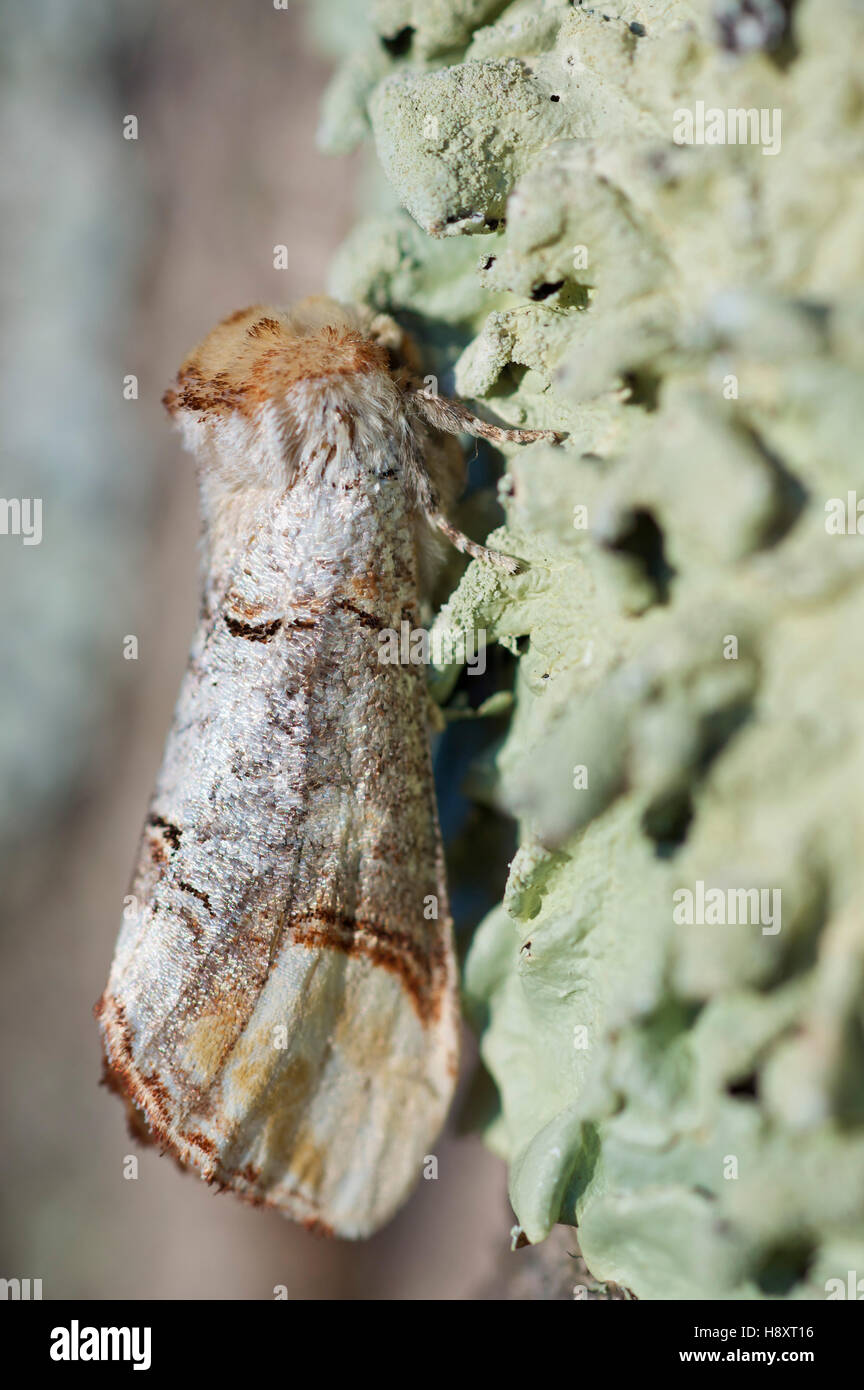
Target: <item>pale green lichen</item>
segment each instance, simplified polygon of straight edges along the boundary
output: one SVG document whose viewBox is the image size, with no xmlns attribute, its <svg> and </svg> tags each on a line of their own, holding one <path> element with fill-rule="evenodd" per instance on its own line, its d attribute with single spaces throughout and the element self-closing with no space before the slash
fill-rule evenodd
<svg viewBox="0 0 864 1390">
<path fill-rule="evenodd" d="M 472 564 L 436 620 L 451 635 L 479 628 L 520 656 L 511 729 L 497 757 L 497 800 L 519 818 L 521 840 L 502 903 L 479 928 L 467 963 L 466 996 L 501 1103 L 486 1138 L 509 1163 L 511 1202 L 530 1241 L 542 1240 L 556 1220 L 576 1222 L 590 1271 L 648 1298 L 825 1298 L 826 1281 L 864 1272 L 864 946 L 862 851 L 864 539 L 826 533 L 825 502 L 864 487 L 859 444 L 864 432 L 864 106 L 861 101 L 864 13 L 854 0 L 775 7 L 747 26 L 734 0 L 645 0 L 612 10 L 550 3 L 394 3 L 376 5 L 366 48 L 333 88 L 327 124 L 341 131 L 370 125 L 391 190 L 337 258 L 332 289 L 397 314 L 419 335 L 432 370 L 503 420 L 566 430 L 565 444 L 513 452 L 503 496 L 508 522 L 489 542 L 526 562 L 513 579 Z M 782 890 L 782 931 L 769 935 L 753 925 L 677 925 L 672 894 L 695 883 Z M 674 145 L 675 110 L 705 106 L 781 110 L 782 146 L 774 156 L 753 145 Z"/>
</svg>

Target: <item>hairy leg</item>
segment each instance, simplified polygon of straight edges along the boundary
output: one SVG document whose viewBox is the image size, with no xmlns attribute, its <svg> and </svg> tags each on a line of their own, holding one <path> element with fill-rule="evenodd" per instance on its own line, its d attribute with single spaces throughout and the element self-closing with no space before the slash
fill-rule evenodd
<svg viewBox="0 0 864 1390">
<path fill-rule="evenodd" d="M 428 394 L 419 381 L 412 380 L 408 385 L 413 403 L 424 420 L 441 432 L 452 434 L 467 433 L 499 443 L 528 443 L 543 439 L 558 442 L 562 436 L 550 430 L 526 430 L 501 427 L 489 423 L 474 415 L 463 403 L 439 396 Z M 418 500 L 428 522 L 437 529 L 461 552 L 494 565 L 510 574 L 517 574 L 522 566 L 515 558 L 477 544 L 452 525 L 441 510 L 437 495 L 426 470 L 420 462 L 417 479 Z"/>
<path fill-rule="evenodd" d="M 429 394 L 419 382 L 410 382 L 412 399 L 417 409 L 429 424 L 445 433 L 467 433 L 499 443 L 527 443 L 543 439 L 558 443 L 563 436 L 551 430 L 525 430 L 496 426 L 477 417 L 463 403 L 437 395 Z"/>
</svg>

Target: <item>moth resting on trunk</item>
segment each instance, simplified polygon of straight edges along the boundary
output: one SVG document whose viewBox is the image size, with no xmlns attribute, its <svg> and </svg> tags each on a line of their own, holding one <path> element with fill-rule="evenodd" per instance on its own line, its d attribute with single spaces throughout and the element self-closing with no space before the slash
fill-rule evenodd
<svg viewBox="0 0 864 1390">
<path fill-rule="evenodd" d="M 229 317 L 187 358 L 164 402 L 197 460 L 203 522 L 204 588 L 201 616 L 155 789 L 107 988 L 97 1007 L 110 1083 L 125 1096 L 134 1126 L 213 1183 L 345 1237 L 365 1237 L 384 1223 L 407 1196 L 445 1119 L 457 1072 L 459 1022 L 455 965 L 427 733 L 427 698 L 422 668 L 378 662 L 379 631 L 417 624 L 423 536 L 435 527 L 457 547 L 512 572 L 518 562 L 475 545 L 450 525 L 445 512 L 460 482 L 461 452 L 445 435 L 466 431 L 496 440 L 533 440 L 544 432 L 496 429 L 455 403 L 427 395 L 411 369 L 409 347 L 392 321 L 318 297 L 287 311 L 254 306 Z"/>
</svg>

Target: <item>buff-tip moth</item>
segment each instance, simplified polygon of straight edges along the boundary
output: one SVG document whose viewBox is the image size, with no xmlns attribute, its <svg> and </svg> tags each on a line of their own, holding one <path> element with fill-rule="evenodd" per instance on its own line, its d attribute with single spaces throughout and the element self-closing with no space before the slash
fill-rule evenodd
<svg viewBox="0 0 864 1390">
<path fill-rule="evenodd" d="M 433 530 L 471 555 L 513 573 L 518 562 L 467 540 L 446 518 L 463 469 L 457 432 L 526 443 L 547 432 L 497 429 L 422 387 L 408 343 L 392 320 L 317 297 L 287 311 L 254 306 L 221 322 L 187 358 L 164 402 L 197 462 L 203 525 L 203 609 L 151 805 L 107 987 L 97 1007 L 109 1082 L 124 1095 L 134 1127 L 215 1184 L 342 1236 L 365 1237 L 384 1223 L 408 1195 L 445 1120 L 457 1072 L 459 1022 L 455 964 L 428 740 L 428 700 L 421 668 L 378 661 L 378 633 L 419 621 L 420 586 Z"/>
</svg>

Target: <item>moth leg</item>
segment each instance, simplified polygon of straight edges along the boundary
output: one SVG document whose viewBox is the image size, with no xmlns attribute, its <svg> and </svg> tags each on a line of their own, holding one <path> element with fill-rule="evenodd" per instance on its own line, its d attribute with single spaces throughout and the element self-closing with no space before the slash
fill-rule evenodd
<svg viewBox="0 0 864 1390">
<path fill-rule="evenodd" d="M 523 568 L 517 559 L 486 547 L 473 541 L 451 523 L 442 510 L 437 492 L 421 455 L 416 453 L 413 458 L 413 476 L 418 506 L 429 525 L 438 530 L 462 553 L 491 564 L 509 574 L 518 574 Z"/>
<path fill-rule="evenodd" d="M 526 443 L 541 439 L 559 440 L 561 436 L 552 431 L 506 429 L 488 423 L 475 416 L 462 403 L 440 396 L 427 394 L 417 379 L 411 379 L 408 384 L 412 401 L 426 422 L 442 433 L 456 434 L 465 432 L 501 443 L 512 442 Z M 451 523 L 441 508 L 439 497 L 422 456 L 414 457 L 417 498 L 420 508 L 429 524 L 443 534 L 457 550 L 512 575 L 519 573 L 523 567 L 517 559 L 474 542 Z"/>
<path fill-rule="evenodd" d="M 529 430 L 501 427 L 489 423 L 476 416 L 462 403 L 442 396 L 429 394 L 419 383 L 412 383 L 412 398 L 417 408 L 429 424 L 445 433 L 467 433 L 499 443 L 528 443 L 543 439 L 559 442 L 563 436 L 559 433 L 549 430 Z"/>
<path fill-rule="evenodd" d="M 424 499 L 420 499 L 427 522 L 442 533 L 460 553 L 465 553 L 475 559 L 487 562 L 511 575 L 519 573 L 522 567 L 519 561 L 513 557 L 474 542 L 450 523 L 446 517 L 437 507 L 437 501 L 431 493 L 428 506 Z"/>
</svg>

